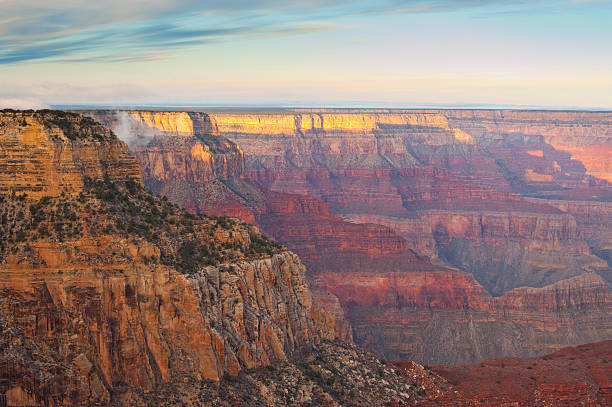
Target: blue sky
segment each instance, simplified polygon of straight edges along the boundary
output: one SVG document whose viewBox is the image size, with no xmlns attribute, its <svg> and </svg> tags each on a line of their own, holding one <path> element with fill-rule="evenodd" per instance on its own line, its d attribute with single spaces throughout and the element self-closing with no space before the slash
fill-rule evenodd
<svg viewBox="0 0 612 407">
<path fill-rule="evenodd" d="M 183 0 L 88 0 L 30 1 L 0 0 L 0 105 L 22 107 L 77 103 L 126 104 L 175 104 L 261 106 L 386 106 L 390 107 L 445 106 L 523 106 L 601 108 L 612 109 L 612 2 L 603 0 L 543 0 L 521 1 L 474 0 L 390 0 L 368 1 L 326 0 L 278 1 L 219 0 L 205 1 Z"/>
</svg>

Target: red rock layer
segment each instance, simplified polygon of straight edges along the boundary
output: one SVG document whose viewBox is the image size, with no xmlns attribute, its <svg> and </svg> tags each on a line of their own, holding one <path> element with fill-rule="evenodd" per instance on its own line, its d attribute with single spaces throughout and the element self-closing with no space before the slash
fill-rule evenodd
<svg viewBox="0 0 612 407">
<path fill-rule="evenodd" d="M 546 407 L 569 406 L 587 406 L 591 407 L 612 405 L 612 377 L 610 373 L 612 360 L 612 340 L 573 347 L 564 348 L 554 353 L 542 357 L 525 359 L 511 358 L 488 360 L 479 364 L 454 367 L 437 366 L 433 370 L 454 385 L 454 390 L 441 397 L 418 403 L 419 406 L 507 406 L 526 407 L 535 405 Z M 394 362 L 397 366 L 410 368 L 410 362 Z"/>
<path fill-rule="evenodd" d="M 304 259 L 314 275 L 312 279 L 316 281 L 316 275 L 334 272 L 343 273 L 351 273 L 355 270 L 364 269 L 373 272 L 386 272 L 392 270 L 400 270 L 411 271 L 436 269 L 425 258 L 418 256 L 409 248 L 404 239 L 396 235 L 391 229 L 376 224 L 355 224 L 344 221 L 339 216 L 330 214 L 326 204 L 317 199 L 298 195 L 281 194 L 273 192 L 266 192 L 266 208 L 257 217 L 257 223 L 274 238 L 293 248 Z"/>
<path fill-rule="evenodd" d="M 381 219 L 383 224 L 394 226 L 397 233 L 407 235 L 410 248 L 423 254 L 431 254 L 434 250 L 421 242 L 435 241 L 435 252 L 452 265 L 473 273 L 481 284 L 491 292 L 499 295 L 510 289 L 524 285 L 541 286 L 591 270 L 607 269 L 608 265 L 593 255 L 571 216 L 543 202 L 530 202 L 517 195 L 500 192 L 464 181 L 452 175 L 448 170 L 425 167 L 398 171 L 393 169 L 361 170 L 326 170 L 326 177 L 315 178 L 316 171 L 304 170 L 298 177 L 299 170 L 294 169 L 286 173 L 280 170 L 252 170 L 251 174 L 265 185 L 286 190 L 292 185 L 301 185 L 307 180 L 318 189 L 313 194 L 330 203 L 331 210 L 347 219 L 375 222 L 382 217 L 393 221 Z M 419 218 L 429 223 L 430 235 L 428 239 L 410 239 L 411 235 L 422 235 L 423 227 L 409 220 Z M 372 194 L 372 190 L 386 193 Z M 276 179 L 284 179 L 281 185 Z"/>
<path fill-rule="evenodd" d="M 460 364 L 489 358 L 493 355 L 505 355 L 526 356 L 553 351 L 565 343 L 585 343 L 612 336 L 612 295 L 603 280 L 597 274 L 587 274 L 541 288 L 523 288 L 514 290 L 499 298 L 492 298 L 469 274 L 444 272 L 379 274 L 362 272 L 353 272 L 350 279 L 341 274 L 329 274 L 320 277 L 320 285 L 338 297 L 348 319 L 353 324 L 355 341 L 392 359 L 406 359 L 428 364 L 441 363 Z"/>
<path fill-rule="evenodd" d="M 589 192 L 588 196 L 578 197 L 586 200 L 573 200 L 569 199 L 565 200 L 545 200 L 533 199 L 536 201 L 544 201 L 548 204 L 556 207 L 562 211 L 569 214 L 575 218 L 579 230 L 584 236 L 591 249 L 596 254 L 607 261 L 609 265 L 612 265 L 612 227 L 612 203 L 607 195 L 602 197 L 602 201 L 592 200 L 593 196 Z M 612 282 L 612 274 L 608 273 L 608 279 Z M 573 196 L 577 191 L 571 191 Z"/>
</svg>

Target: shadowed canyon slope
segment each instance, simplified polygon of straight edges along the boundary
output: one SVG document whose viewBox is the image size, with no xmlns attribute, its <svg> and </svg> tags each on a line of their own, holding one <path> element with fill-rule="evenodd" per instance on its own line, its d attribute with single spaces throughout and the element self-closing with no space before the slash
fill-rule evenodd
<svg viewBox="0 0 612 407">
<path fill-rule="evenodd" d="M 477 113 L 462 121 L 462 111 L 323 111 L 267 113 L 138 112 L 93 112 L 92 115 L 134 142 L 131 149 L 143 165 L 144 181 L 149 187 L 196 212 L 233 215 L 258 224 L 263 230 L 298 253 L 307 266 L 318 301 L 331 309 L 337 330 L 347 332 L 349 321 L 355 341 L 391 358 L 455 364 L 508 355 L 528 356 L 546 353 L 562 346 L 612 338 L 610 291 L 605 282 L 610 277 L 609 252 L 610 223 L 598 221 L 599 214 L 605 213 L 610 186 L 559 146 L 548 144 L 551 134 L 561 134 L 565 143 L 588 144 L 593 136 L 601 146 L 610 144 L 606 114 L 565 117 L 565 113 L 518 112 L 521 123 L 504 124 L 505 111 L 491 121 L 499 127 L 489 127 Z M 517 151 L 521 165 L 510 160 Z M 603 131 L 595 133 L 588 129 L 596 125 Z M 538 129 L 546 129 L 545 135 L 538 135 Z M 531 122 L 536 130 L 526 131 Z"/>
</svg>

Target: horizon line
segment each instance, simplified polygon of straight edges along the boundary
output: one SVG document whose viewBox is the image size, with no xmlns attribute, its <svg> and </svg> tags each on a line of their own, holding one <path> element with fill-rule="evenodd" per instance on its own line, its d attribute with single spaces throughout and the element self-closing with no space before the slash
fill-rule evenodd
<svg viewBox="0 0 612 407">
<path fill-rule="evenodd" d="M 135 103 L 110 104 L 106 103 L 77 103 L 73 104 L 49 104 L 50 108 L 62 110 L 151 110 L 173 111 L 200 110 L 205 109 L 215 111 L 305 111 L 338 110 L 381 111 L 404 111 L 427 110 L 487 110 L 492 111 L 499 110 L 534 111 L 577 112 L 612 113 L 612 107 L 553 106 L 529 105 L 462 104 L 442 104 L 438 105 L 422 104 L 408 105 L 403 107 L 397 106 L 390 107 L 386 106 L 367 105 L 355 106 L 335 104 L 325 105 L 309 105 L 237 104 L 203 104 L 173 103 L 163 104 L 153 103 L 149 104 Z"/>
</svg>

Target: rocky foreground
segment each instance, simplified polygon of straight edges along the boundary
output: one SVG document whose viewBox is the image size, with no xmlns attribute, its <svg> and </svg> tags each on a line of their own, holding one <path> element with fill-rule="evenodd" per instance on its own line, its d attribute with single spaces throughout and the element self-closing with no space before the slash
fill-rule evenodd
<svg viewBox="0 0 612 407">
<path fill-rule="evenodd" d="M 612 405 L 612 340 L 597 343 L 565 348 L 551 354 L 537 358 L 520 359 L 516 358 L 491 359 L 475 365 L 452 367 L 435 367 L 431 369 L 449 381 L 455 390 L 433 400 L 425 401 L 418 405 L 429 406 L 540 406 L 544 407 L 573 406 L 585 406 L 602 407 Z M 397 362 L 398 367 L 405 365 L 410 369 L 411 363 Z"/>
</svg>

